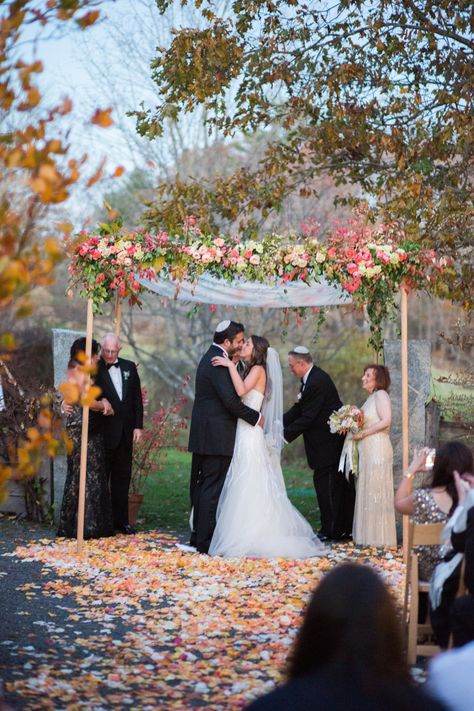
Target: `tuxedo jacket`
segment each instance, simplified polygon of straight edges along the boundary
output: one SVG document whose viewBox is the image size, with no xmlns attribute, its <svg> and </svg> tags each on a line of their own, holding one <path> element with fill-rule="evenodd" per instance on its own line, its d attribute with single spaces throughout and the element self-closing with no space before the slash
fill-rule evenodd
<svg viewBox="0 0 474 711">
<path fill-rule="evenodd" d="M 118 362 L 122 377 L 122 399 L 120 400 L 109 374 L 108 370 L 104 361 L 100 358 L 95 384 L 101 388 L 103 397 L 110 402 L 114 411 L 114 416 L 103 417 L 105 446 L 107 450 L 117 448 L 123 434 L 132 447 L 133 440 L 133 429 L 143 429 L 143 405 L 140 381 L 135 363 L 118 357 Z"/>
<path fill-rule="evenodd" d="M 222 349 L 212 345 L 202 358 L 197 369 L 195 385 L 195 399 L 192 412 L 188 451 L 198 454 L 232 456 L 234 447 L 237 419 L 240 418 L 252 425 L 256 424 L 259 418 L 259 412 L 243 404 L 237 395 L 231 380 L 228 368 L 224 367 L 214 367 L 211 361 L 214 356 L 223 356 Z"/>
<path fill-rule="evenodd" d="M 333 411 L 339 409 L 342 404 L 335 386 L 329 375 L 317 366 L 313 366 L 309 374 L 300 398 L 283 416 L 284 432 L 285 441 L 290 442 L 302 434 L 308 463 L 311 469 L 315 469 L 328 466 L 338 461 L 341 453 L 344 438 L 340 435 L 331 433 L 329 427 L 328 420 Z"/>
</svg>

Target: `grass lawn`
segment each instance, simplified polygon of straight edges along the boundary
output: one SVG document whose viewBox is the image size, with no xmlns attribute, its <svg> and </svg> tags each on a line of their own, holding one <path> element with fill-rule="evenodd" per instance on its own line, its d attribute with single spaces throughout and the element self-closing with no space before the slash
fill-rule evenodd
<svg viewBox="0 0 474 711">
<path fill-rule="evenodd" d="M 188 452 L 174 450 L 170 449 L 164 469 L 154 477 L 150 477 L 146 483 L 144 494 L 144 499 L 139 515 L 137 527 L 142 530 L 155 529 L 165 530 L 167 529 L 182 532 L 189 530 L 189 479 L 191 456 Z M 312 480 L 312 473 L 305 464 L 284 465 L 284 475 L 289 497 L 292 502 L 308 520 L 314 529 L 319 528 L 319 517 Z"/>
</svg>

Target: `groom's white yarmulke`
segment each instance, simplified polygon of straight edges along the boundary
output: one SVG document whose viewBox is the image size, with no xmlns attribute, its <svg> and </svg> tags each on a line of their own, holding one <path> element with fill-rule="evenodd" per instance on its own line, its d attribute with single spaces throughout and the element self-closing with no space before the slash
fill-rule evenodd
<svg viewBox="0 0 474 711">
<path fill-rule="evenodd" d="M 222 320 L 217 326 L 215 330 L 216 330 L 217 333 L 225 331 L 230 325 L 231 321 L 229 320 Z"/>
<path fill-rule="evenodd" d="M 309 350 L 307 347 L 303 346 L 295 346 L 293 350 L 294 353 L 303 354 L 309 354 Z"/>
</svg>

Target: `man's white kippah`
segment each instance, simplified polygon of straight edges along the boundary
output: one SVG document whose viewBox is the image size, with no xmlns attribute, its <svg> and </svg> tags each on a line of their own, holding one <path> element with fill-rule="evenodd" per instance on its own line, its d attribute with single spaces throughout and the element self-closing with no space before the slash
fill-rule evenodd
<svg viewBox="0 0 474 711">
<path fill-rule="evenodd" d="M 230 326 L 231 322 L 230 320 L 222 320 L 217 326 L 215 330 L 217 333 L 225 331 L 229 326 Z"/>
<path fill-rule="evenodd" d="M 293 348 L 293 352 L 299 354 L 309 354 L 309 350 L 307 347 L 303 346 L 297 346 Z"/>
</svg>

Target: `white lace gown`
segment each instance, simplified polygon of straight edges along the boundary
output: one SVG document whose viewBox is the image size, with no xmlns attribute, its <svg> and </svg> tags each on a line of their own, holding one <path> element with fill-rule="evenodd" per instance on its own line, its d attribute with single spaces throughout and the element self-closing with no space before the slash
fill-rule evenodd
<svg viewBox="0 0 474 711">
<path fill-rule="evenodd" d="M 259 425 L 254 427 L 239 418 L 237 426 L 234 453 L 218 505 L 216 526 L 208 554 L 229 557 L 247 557 L 268 558 L 279 557 L 301 559 L 324 555 L 327 551 L 303 516 L 298 512 L 288 499 L 278 454 L 270 451 L 267 447 L 263 430 Z M 260 411 L 264 395 L 253 389 L 243 397 L 243 402 L 250 407 Z"/>
</svg>

